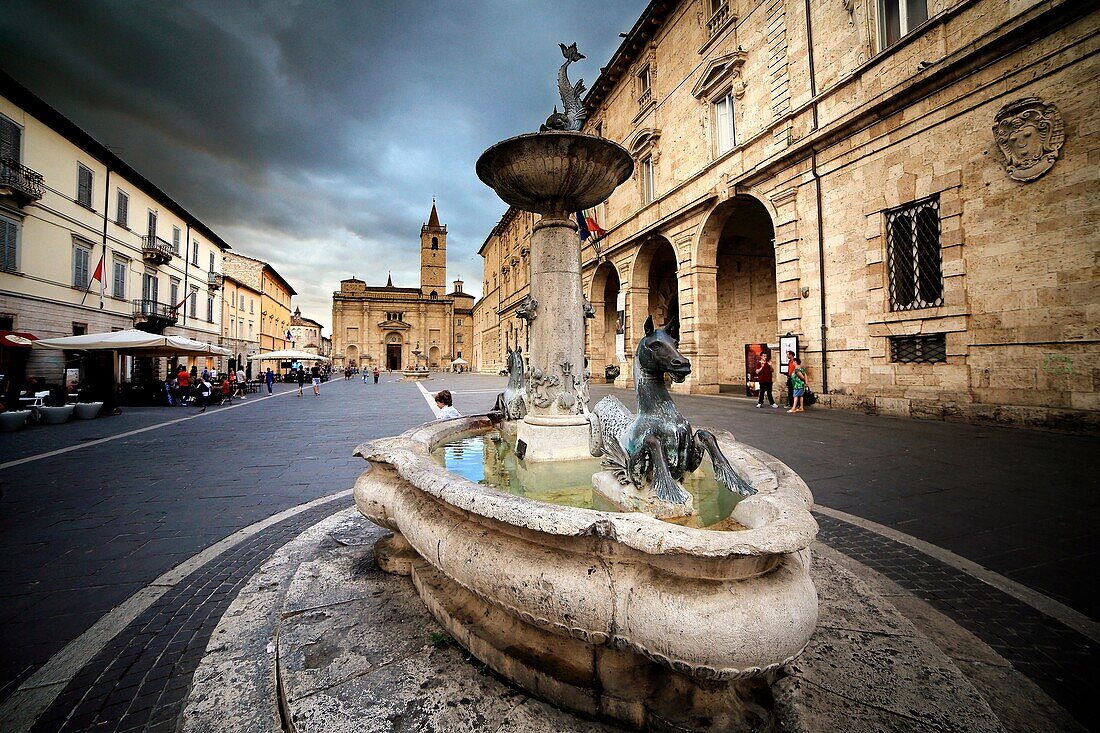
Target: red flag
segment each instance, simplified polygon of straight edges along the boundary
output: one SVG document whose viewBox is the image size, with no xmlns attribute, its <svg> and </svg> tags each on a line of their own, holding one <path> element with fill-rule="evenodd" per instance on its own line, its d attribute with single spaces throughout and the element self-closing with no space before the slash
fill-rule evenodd
<svg viewBox="0 0 1100 733">
<path fill-rule="evenodd" d="M 587 228 L 591 233 L 591 234 L 598 238 L 606 235 L 607 231 L 598 225 L 594 214 L 587 214 L 586 219 Z"/>
<path fill-rule="evenodd" d="M 105 255 L 102 255 L 100 260 L 93 274 L 89 283 L 89 290 L 90 288 L 91 282 L 98 280 L 102 285 L 104 282 L 104 267 Z"/>
</svg>

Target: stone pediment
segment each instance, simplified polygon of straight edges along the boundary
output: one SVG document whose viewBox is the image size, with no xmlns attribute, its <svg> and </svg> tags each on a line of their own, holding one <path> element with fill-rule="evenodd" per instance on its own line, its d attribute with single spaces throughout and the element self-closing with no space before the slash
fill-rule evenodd
<svg viewBox="0 0 1100 733">
<path fill-rule="evenodd" d="M 728 89 L 732 89 L 735 97 L 740 98 L 745 93 L 745 84 L 740 74 L 748 53 L 740 49 L 712 60 L 704 70 L 692 90 L 692 95 L 698 99 L 708 100 L 725 93 Z"/>
<path fill-rule="evenodd" d="M 412 325 L 403 321 L 390 320 L 385 320 L 377 324 L 379 328 L 389 330 L 409 330 Z"/>
</svg>

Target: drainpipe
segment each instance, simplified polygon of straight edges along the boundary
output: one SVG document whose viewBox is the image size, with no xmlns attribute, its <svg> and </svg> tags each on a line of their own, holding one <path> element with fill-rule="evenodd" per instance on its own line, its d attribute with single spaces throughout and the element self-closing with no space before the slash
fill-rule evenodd
<svg viewBox="0 0 1100 733">
<path fill-rule="evenodd" d="M 187 311 L 188 301 L 190 300 L 189 281 L 189 270 L 191 241 L 190 232 L 190 225 L 189 221 L 185 223 L 186 231 L 185 252 L 184 250 L 185 262 L 185 275 L 183 285 L 184 302 L 183 313 L 183 326 L 186 326 Z"/>
<path fill-rule="evenodd" d="M 110 178 L 111 170 L 109 166 L 105 166 L 106 170 L 105 181 L 105 193 L 103 219 L 102 244 L 103 254 L 102 252 L 103 271 L 102 276 L 104 279 L 100 285 L 100 310 L 104 309 L 104 304 L 103 293 L 105 289 L 105 279 L 107 276 L 107 269 L 110 265 L 106 260 L 108 241 L 108 214 L 110 186 Z"/>
<path fill-rule="evenodd" d="M 819 276 L 820 332 L 822 361 L 821 370 L 821 394 L 828 394 L 828 362 L 825 260 L 823 225 L 822 194 L 821 181 L 817 166 L 817 149 L 811 146 L 811 173 L 815 182 L 817 246 L 818 244 Z M 812 124 L 811 134 L 819 128 L 818 109 L 813 50 L 813 39 L 810 0 L 804 0 L 807 44 L 808 72 L 811 98 Z"/>
</svg>

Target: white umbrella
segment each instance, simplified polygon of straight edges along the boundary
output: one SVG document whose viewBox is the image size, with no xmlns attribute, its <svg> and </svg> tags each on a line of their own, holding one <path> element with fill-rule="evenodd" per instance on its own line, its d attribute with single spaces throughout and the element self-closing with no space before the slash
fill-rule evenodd
<svg viewBox="0 0 1100 733">
<path fill-rule="evenodd" d="M 468 365 L 469 362 L 460 357 L 455 359 L 450 363 L 453 365 Z"/>
<path fill-rule="evenodd" d="M 122 351 L 142 355 L 215 355 L 228 356 L 232 353 L 227 349 L 207 343 L 176 335 L 160 335 L 134 329 L 122 331 L 46 339 L 39 339 L 33 343 L 33 348 L 42 348 L 60 350 L 107 350 Z"/>
<path fill-rule="evenodd" d="M 248 360 L 294 361 L 327 361 L 326 357 L 321 356 L 307 352 L 294 350 L 279 350 L 248 356 Z"/>
</svg>

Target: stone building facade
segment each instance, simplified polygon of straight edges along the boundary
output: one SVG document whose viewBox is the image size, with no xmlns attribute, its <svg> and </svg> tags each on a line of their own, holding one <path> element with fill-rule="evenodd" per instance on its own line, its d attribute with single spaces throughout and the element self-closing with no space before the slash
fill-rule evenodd
<svg viewBox="0 0 1100 733">
<path fill-rule="evenodd" d="M 0 71 L 0 331 L 17 331 L 44 338 L 133 329 L 184 336 L 208 343 L 219 342 L 222 309 L 217 305 L 222 255 L 230 246 L 173 198 L 36 95 Z M 51 384 L 60 383 L 65 368 L 92 364 L 116 383 L 138 381 L 163 374 L 167 361 L 93 354 L 81 359 L 61 351 L 30 349 L 15 354 L 0 342 L 0 372 L 17 381 L 31 375 Z M 219 366 L 219 358 L 192 359 L 202 366 Z"/>
<path fill-rule="evenodd" d="M 318 322 L 302 315 L 299 308 L 295 308 L 291 318 L 289 330 L 291 335 L 292 348 L 317 355 L 324 356 L 328 354 L 324 349 L 324 339 L 322 335 L 323 326 Z"/>
<path fill-rule="evenodd" d="M 340 290 L 333 293 L 332 359 L 337 368 L 352 366 L 400 370 L 416 363 L 419 350 L 421 363 L 432 369 L 449 369 L 454 359 L 461 358 L 469 362 L 473 340 L 473 296 L 463 291 L 463 282 L 455 279 L 453 292 L 445 293 L 447 227 L 440 222 L 434 201 L 428 221 L 423 224 L 420 239 L 421 287 L 396 287 L 390 277 L 383 286 L 370 286 L 355 277 L 340 281 Z"/>
<path fill-rule="evenodd" d="M 230 252 L 225 254 L 223 266 L 225 274 L 259 294 L 257 322 L 260 353 L 290 349 L 291 299 L 297 292 L 270 264 L 261 260 Z M 269 367 L 278 372 L 279 364 L 273 361 L 260 360 L 252 363 L 253 371 L 262 371 Z"/>
<path fill-rule="evenodd" d="M 681 322 L 681 348 L 693 363 L 693 374 L 681 388 L 695 392 L 744 391 L 747 344 L 778 346 L 781 336 L 796 337 L 814 389 L 829 404 L 890 414 L 1072 428 L 1097 423 L 1096 361 L 1100 331 L 1096 275 L 1100 210 L 1096 171 L 1100 109 L 1095 103 L 1099 14 L 1087 3 L 1029 0 L 809 0 L 656 0 L 649 4 L 591 88 L 585 131 L 623 143 L 635 159 L 635 175 L 594 212 L 609 233 L 581 252 L 586 292 L 598 313 L 588 331 L 588 353 L 596 376 L 607 363 L 622 363 L 621 386 L 630 384 L 629 356 L 647 314 Z M 623 311 L 625 350 L 616 344 L 614 312 Z M 483 331 L 502 328 L 487 316 L 478 322 Z"/>
<path fill-rule="evenodd" d="M 530 279 L 528 267 L 529 255 L 529 242 L 536 215 L 510 208 L 493 229 L 477 253 L 484 258 L 483 297 L 475 305 L 473 316 L 475 332 L 472 366 L 475 370 L 494 373 L 506 367 L 506 351 L 518 344 L 526 350 L 526 322 L 516 317 L 515 310 L 529 291 Z"/>
<path fill-rule="evenodd" d="M 221 307 L 222 307 L 222 339 L 220 344 L 233 353 L 234 369 L 238 363 L 244 364 L 248 376 L 257 373 L 256 366 L 249 358 L 260 353 L 260 332 L 259 328 L 262 298 L 262 292 L 230 275 L 223 275 Z"/>
</svg>

